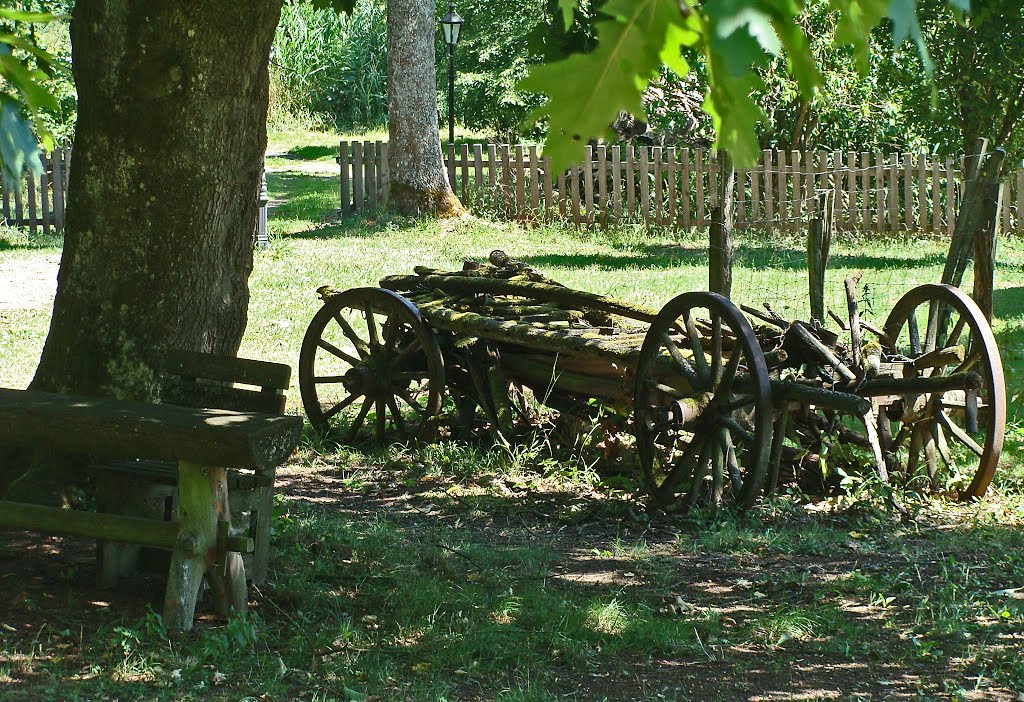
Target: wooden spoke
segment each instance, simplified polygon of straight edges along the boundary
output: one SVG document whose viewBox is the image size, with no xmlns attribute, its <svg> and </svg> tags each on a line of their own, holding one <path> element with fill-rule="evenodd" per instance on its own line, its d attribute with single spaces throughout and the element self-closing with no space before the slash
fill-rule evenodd
<svg viewBox="0 0 1024 702">
<path fill-rule="evenodd" d="M 722 355 L 723 351 L 722 336 L 722 320 L 718 315 L 713 313 L 712 316 L 711 363 L 711 376 L 713 384 L 717 384 L 721 376 L 722 368 Z"/>
<path fill-rule="evenodd" d="M 948 337 L 945 344 L 947 346 L 957 346 L 961 334 L 966 324 L 967 319 L 964 315 L 960 315 L 959 319 Z"/>
<path fill-rule="evenodd" d="M 392 361 L 392 366 L 399 369 L 405 361 L 406 361 L 421 348 L 421 345 L 419 339 L 413 339 L 408 345 L 401 349 Z"/>
<path fill-rule="evenodd" d="M 672 387 L 656 381 L 654 380 L 648 380 L 647 383 L 650 388 L 657 391 L 678 399 L 688 397 L 688 395 Z"/>
<path fill-rule="evenodd" d="M 734 494 L 739 494 L 742 490 L 743 486 L 743 482 L 734 445 L 730 434 L 727 429 L 723 429 L 723 436 L 725 449 L 726 467 L 730 480 Z"/>
<path fill-rule="evenodd" d="M 724 490 L 724 481 L 726 458 L 726 454 L 727 450 L 722 439 L 720 430 L 718 440 L 713 442 L 711 457 L 712 481 L 711 500 L 712 504 L 717 505 L 721 503 Z"/>
<path fill-rule="evenodd" d="M 721 402 L 730 394 L 737 372 L 742 354 L 738 349 L 733 349 L 732 354 L 723 372 L 721 373 L 715 393 L 715 399 Z"/>
<path fill-rule="evenodd" d="M 369 356 L 369 349 L 366 344 L 340 312 L 339 310 L 333 317 L 341 329 L 343 333 L 353 345 L 361 359 Z"/>
<path fill-rule="evenodd" d="M 729 429 L 730 433 L 734 435 L 744 443 L 751 446 L 756 443 L 756 438 L 754 434 L 740 425 L 736 420 L 731 417 L 725 417 L 721 420 L 723 425 Z"/>
<path fill-rule="evenodd" d="M 394 396 L 389 395 L 387 398 L 388 407 L 392 415 L 395 427 L 401 434 L 407 434 L 407 427 L 399 406 Z"/>
<path fill-rule="evenodd" d="M 937 341 L 940 330 L 939 327 L 944 325 L 947 318 L 943 311 L 945 304 L 942 300 L 932 300 L 929 305 L 928 314 L 928 319 L 925 342 L 921 352 L 926 353 L 932 351 L 936 348 Z"/>
<path fill-rule="evenodd" d="M 709 474 L 711 459 L 711 453 L 717 442 L 704 440 L 695 468 L 692 474 L 692 479 L 691 488 L 687 495 L 684 503 L 684 507 L 686 511 L 692 510 L 704 487 L 704 483 Z"/>
<path fill-rule="evenodd" d="M 347 396 L 344 400 L 332 406 L 330 409 L 323 413 L 324 420 L 329 420 L 354 402 L 359 396 L 359 395 L 352 394 Z"/>
<path fill-rule="evenodd" d="M 347 377 L 343 375 L 339 376 L 335 375 L 333 376 L 315 376 L 313 381 L 319 384 L 332 384 L 343 383 Z"/>
<path fill-rule="evenodd" d="M 916 308 L 911 313 L 907 320 L 908 333 L 911 355 L 916 357 L 921 354 L 922 350 L 919 330 L 916 315 Z"/>
<path fill-rule="evenodd" d="M 979 348 L 972 351 L 964 360 L 951 374 L 962 373 L 972 368 L 984 355 L 984 349 Z"/>
<path fill-rule="evenodd" d="M 373 398 L 366 397 L 358 414 L 349 428 L 346 438 L 346 443 L 352 443 L 355 439 L 361 427 L 373 404 Z"/>
<path fill-rule="evenodd" d="M 338 358 L 353 366 L 358 366 L 362 361 L 348 354 L 327 341 L 320 339 L 317 343 L 318 346 Z"/>
<path fill-rule="evenodd" d="M 704 383 L 709 383 L 711 379 L 710 372 L 705 355 L 700 336 L 691 313 L 687 310 L 684 321 L 688 339 L 693 355 L 696 370 L 698 378 Z"/>
<path fill-rule="evenodd" d="M 948 469 L 953 467 L 953 463 L 946 438 L 940 422 L 938 420 L 931 422 L 931 427 L 932 433 L 938 453 Z"/>
<path fill-rule="evenodd" d="M 700 388 L 701 383 L 693 367 L 685 357 L 682 352 L 671 338 L 667 332 L 662 332 L 661 337 L 662 343 L 666 348 L 677 365 L 678 365 L 684 376 L 694 389 Z"/>
<path fill-rule="evenodd" d="M 379 398 L 376 400 L 375 423 L 375 432 L 378 443 L 383 443 L 385 432 L 386 434 L 386 406 L 384 398 Z"/>
<path fill-rule="evenodd" d="M 402 399 L 407 404 L 418 414 L 422 416 L 425 410 L 406 390 L 398 390 L 396 393 L 398 397 Z"/>
<path fill-rule="evenodd" d="M 381 345 L 377 327 L 375 319 L 375 315 L 373 307 L 371 303 L 367 300 L 364 312 L 371 350 L 375 351 L 380 349 Z"/>
<path fill-rule="evenodd" d="M 984 452 L 982 447 L 968 434 L 951 420 L 946 413 L 940 410 L 936 415 L 938 420 L 947 431 L 958 441 L 969 449 L 980 458 Z"/>
<path fill-rule="evenodd" d="M 429 377 L 429 373 L 426 371 L 419 371 L 415 372 L 408 372 L 396 373 L 391 376 L 395 381 L 403 382 L 407 382 L 415 380 L 425 380 Z"/>
<path fill-rule="evenodd" d="M 741 394 L 734 397 L 721 405 L 721 411 L 727 414 L 739 409 L 752 405 L 756 400 L 753 395 L 745 394 Z"/>
<path fill-rule="evenodd" d="M 922 431 L 919 427 L 915 426 L 911 434 L 911 439 L 909 448 L 907 464 L 906 468 L 908 476 L 913 476 L 916 472 L 919 464 L 921 451 L 923 443 Z"/>
<path fill-rule="evenodd" d="M 671 467 L 662 484 L 657 490 L 658 498 L 666 503 L 670 500 L 675 491 L 675 487 L 685 474 L 704 447 L 707 442 L 694 435 L 683 449 L 678 461 L 671 460 L 677 451 L 676 446 L 679 437 L 674 437 L 668 462 Z"/>
</svg>

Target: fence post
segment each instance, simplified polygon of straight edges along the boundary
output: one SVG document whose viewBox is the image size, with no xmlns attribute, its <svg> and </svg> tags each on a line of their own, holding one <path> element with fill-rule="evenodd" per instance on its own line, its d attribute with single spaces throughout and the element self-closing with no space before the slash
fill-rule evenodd
<svg viewBox="0 0 1024 702">
<path fill-rule="evenodd" d="M 979 189 L 980 207 L 980 221 L 973 241 L 974 265 L 974 273 L 973 298 L 990 323 L 993 316 L 993 301 L 996 242 L 1000 225 L 1000 214 L 1004 189 L 1000 180 L 1002 164 L 1005 158 L 1005 151 L 1000 147 L 989 158 L 990 163 L 985 170 L 986 178 Z"/>
<path fill-rule="evenodd" d="M 733 211 L 734 199 L 733 194 L 736 173 L 731 160 L 727 152 L 721 151 L 720 156 L 721 178 L 716 186 L 718 190 L 718 203 L 712 212 L 712 219 L 709 230 L 709 290 L 727 297 L 731 297 L 733 246 L 732 234 L 733 228 Z"/>
<path fill-rule="evenodd" d="M 807 243 L 807 257 L 810 313 L 813 320 L 824 322 L 825 315 L 824 294 L 824 285 L 833 227 L 833 203 L 835 199 L 835 191 L 828 191 L 820 194 L 817 199 L 818 216 L 810 221 Z"/>
</svg>

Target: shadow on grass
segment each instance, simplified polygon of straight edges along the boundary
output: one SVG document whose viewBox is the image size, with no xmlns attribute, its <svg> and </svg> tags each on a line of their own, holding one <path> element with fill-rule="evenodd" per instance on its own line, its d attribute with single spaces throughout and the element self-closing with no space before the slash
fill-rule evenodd
<svg viewBox="0 0 1024 702">
<path fill-rule="evenodd" d="M 594 267 L 611 270 L 634 267 L 655 268 L 672 268 L 689 262 L 704 264 L 707 259 L 707 248 L 697 244 L 680 244 L 664 245 L 619 243 L 615 247 L 632 255 L 578 254 L 548 254 L 523 257 L 523 262 L 542 269 L 546 267 L 562 267 L 575 268 Z M 794 247 L 776 246 L 765 243 L 749 244 L 740 242 L 735 245 L 735 264 L 750 268 L 767 268 L 789 270 L 806 270 L 806 252 Z M 920 256 L 903 256 L 834 254 L 829 259 L 829 267 L 856 269 L 887 270 L 909 266 L 922 267 L 941 265 L 946 258 L 939 253 Z"/>
<path fill-rule="evenodd" d="M 287 153 L 279 155 L 278 158 L 300 160 L 317 160 L 326 159 L 329 157 L 336 157 L 340 154 L 338 145 L 305 145 L 291 148 Z"/>
</svg>

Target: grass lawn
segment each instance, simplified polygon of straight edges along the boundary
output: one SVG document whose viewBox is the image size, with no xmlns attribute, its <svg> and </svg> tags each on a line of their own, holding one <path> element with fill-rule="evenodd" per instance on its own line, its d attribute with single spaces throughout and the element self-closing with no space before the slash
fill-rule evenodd
<svg viewBox="0 0 1024 702">
<path fill-rule="evenodd" d="M 987 500 L 970 506 L 907 496 L 911 519 L 888 512 L 881 502 L 859 494 L 816 502 L 792 490 L 746 515 L 684 518 L 648 513 L 640 501 L 600 475 L 550 460 L 534 446 L 505 449 L 449 443 L 420 447 L 336 448 L 310 438 L 284 470 L 274 525 L 276 552 L 267 586 L 252 593 L 252 617 L 227 623 L 203 619 L 192 634 L 166 637 L 160 618 L 161 578 L 142 575 L 115 592 L 95 591 L 92 543 L 14 534 L 0 540 L 0 700 L 542 700 L 620 700 L 1015 699 L 1024 689 L 1024 498 L 1022 380 L 1024 361 L 1024 242 L 1005 239 L 1000 245 L 995 327 L 1007 372 L 1011 421 L 1003 463 Z M 707 287 L 705 236 L 625 227 L 611 231 L 520 225 L 482 220 L 451 225 L 374 216 L 341 222 L 334 217 L 336 179 L 301 169 L 305 160 L 331 161 L 334 138 L 283 137 L 268 187 L 275 201 L 272 246 L 256 255 L 248 328 L 240 354 L 297 365 L 301 334 L 319 306 L 315 288 L 373 285 L 384 275 L 410 272 L 414 264 L 449 269 L 498 247 L 566 284 L 657 307 L 680 292 Z M 828 305 L 845 310 L 841 287 L 844 276 L 865 269 L 861 301 L 867 317 L 879 323 L 899 296 L 913 285 L 940 279 L 945 241 L 890 239 L 835 243 L 829 271 Z M 770 301 L 780 312 L 806 317 L 806 276 L 800 239 L 740 235 L 733 297 L 750 305 Z M 29 382 L 49 323 L 49 300 L 0 311 L 0 386 L 23 387 Z M 0 267 L 55 256 L 60 242 L 30 242 L 20 235 L 0 232 Z M 289 412 L 301 411 L 297 385 L 289 394 Z"/>
</svg>

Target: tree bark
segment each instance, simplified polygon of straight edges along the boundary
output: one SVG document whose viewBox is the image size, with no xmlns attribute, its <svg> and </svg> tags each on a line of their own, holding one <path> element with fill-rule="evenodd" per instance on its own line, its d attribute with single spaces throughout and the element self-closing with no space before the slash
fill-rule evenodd
<svg viewBox="0 0 1024 702">
<path fill-rule="evenodd" d="M 433 0 L 387 0 L 388 70 L 389 181 L 388 207 L 397 213 L 413 216 L 432 215 L 440 217 L 458 217 L 466 211 L 450 187 L 442 156 L 437 111 L 435 64 L 435 6 Z"/>
<path fill-rule="evenodd" d="M 75 4 L 71 27 L 73 64 L 79 99 L 65 239 L 51 326 L 32 386 L 36 389 L 158 401 L 155 369 L 166 348 L 235 355 L 245 328 L 259 185 L 265 147 L 269 51 L 283 0 L 167 0 L 157 3 L 140 0 L 92 0 Z"/>
</svg>

